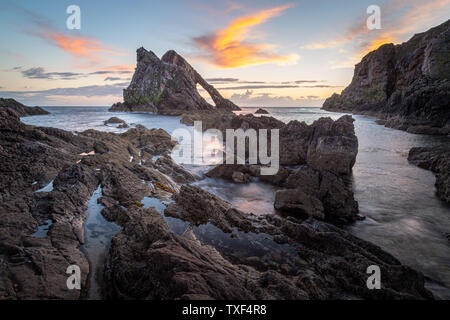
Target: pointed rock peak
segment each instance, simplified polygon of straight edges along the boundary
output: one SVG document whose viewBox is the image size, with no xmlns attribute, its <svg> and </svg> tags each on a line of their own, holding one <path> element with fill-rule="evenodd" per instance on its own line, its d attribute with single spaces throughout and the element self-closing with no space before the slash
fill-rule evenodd
<svg viewBox="0 0 450 320">
<path fill-rule="evenodd" d="M 139 47 L 141 48 L 137 49 L 137 62 L 144 62 L 147 60 L 158 60 L 159 62 L 159 59 L 154 52 L 150 51 L 148 51 L 143 47 Z"/>
</svg>

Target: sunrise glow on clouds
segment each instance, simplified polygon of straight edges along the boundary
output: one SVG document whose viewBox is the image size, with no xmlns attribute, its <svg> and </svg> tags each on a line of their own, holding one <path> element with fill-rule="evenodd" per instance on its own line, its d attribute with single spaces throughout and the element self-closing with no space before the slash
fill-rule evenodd
<svg viewBox="0 0 450 320">
<path fill-rule="evenodd" d="M 203 57 L 206 61 L 218 67 L 227 68 L 234 68 L 252 65 L 271 63 L 284 63 L 295 62 L 300 57 L 296 54 L 284 56 L 271 52 L 271 45 L 260 43 L 251 43 L 246 40 L 253 28 L 275 17 L 279 16 L 286 10 L 293 6 L 290 4 L 281 6 L 259 11 L 253 14 L 241 17 L 234 20 L 225 28 L 215 33 L 199 37 L 194 38 L 194 42 L 209 53 Z"/>
<path fill-rule="evenodd" d="M 47 0 L 37 2 L 20 0 L 0 8 L 0 35 L 8 47 L 0 50 L 0 96 L 13 97 L 32 105 L 108 105 L 121 100 L 122 91 L 129 83 L 135 67 L 135 50 L 142 45 L 160 56 L 167 50 L 174 49 L 184 56 L 206 79 L 219 80 L 210 82 L 225 96 L 241 105 L 294 106 L 321 106 L 323 100 L 335 92 L 340 92 L 351 80 L 354 65 L 367 53 L 386 43 L 400 43 L 409 39 L 414 33 L 424 31 L 445 21 L 450 14 L 450 0 L 379 0 L 382 11 L 382 29 L 371 31 L 366 28 L 366 9 L 374 1 L 362 0 L 356 5 L 354 1 L 343 0 L 338 4 L 334 2 L 292 1 L 286 2 L 272 1 L 206 2 L 198 0 L 180 0 L 171 2 L 133 5 L 133 1 L 95 2 L 80 0 L 84 27 L 78 32 L 65 29 L 66 4 Z M 110 8 L 104 13 L 104 7 Z"/>
<path fill-rule="evenodd" d="M 414 0 L 392 0 L 385 4 L 382 11 L 382 30 L 371 31 L 363 26 L 366 24 L 366 16 L 360 17 L 352 25 L 342 32 L 342 36 L 335 35 L 331 38 L 323 41 L 312 42 L 301 47 L 303 49 L 317 50 L 324 49 L 337 49 L 349 44 L 354 46 L 348 58 L 343 62 L 341 61 L 333 66 L 333 68 L 346 68 L 354 66 L 357 63 L 367 54 L 385 44 L 393 43 L 397 44 L 409 39 L 416 30 L 425 31 L 432 26 L 436 16 L 436 12 L 449 12 L 450 0 L 436 0 L 432 1 Z"/>
</svg>

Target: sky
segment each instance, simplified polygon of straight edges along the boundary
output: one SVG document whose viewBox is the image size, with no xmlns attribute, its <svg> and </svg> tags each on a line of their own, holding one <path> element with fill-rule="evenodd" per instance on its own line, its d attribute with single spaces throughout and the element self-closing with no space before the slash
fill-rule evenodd
<svg viewBox="0 0 450 320">
<path fill-rule="evenodd" d="M 173 49 L 186 58 L 200 74 L 219 90 L 223 96 L 242 106 L 321 106 L 326 98 L 335 92 L 340 93 L 351 81 L 355 65 L 367 53 L 386 43 L 401 43 L 408 40 L 416 33 L 423 32 L 448 20 L 450 16 L 450 0 L 344 0 L 336 1 L 316 0 L 278 1 L 256 0 L 252 1 L 178 0 L 157 1 L 147 0 L 108 1 L 100 0 L 18 0 L 12 1 L 0 0 L 0 97 L 14 98 L 27 105 L 54 106 L 108 106 L 122 100 L 122 90 L 129 85 L 136 64 L 136 49 L 142 46 L 161 57 L 166 51 Z M 69 29 L 66 24 L 68 18 L 67 7 L 77 5 L 80 9 L 80 30 Z M 381 29 L 369 30 L 367 20 L 374 13 L 366 11 L 371 4 L 380 7 Z M 208 99 L 206 91 L 199 92 Z"/>
</svg>

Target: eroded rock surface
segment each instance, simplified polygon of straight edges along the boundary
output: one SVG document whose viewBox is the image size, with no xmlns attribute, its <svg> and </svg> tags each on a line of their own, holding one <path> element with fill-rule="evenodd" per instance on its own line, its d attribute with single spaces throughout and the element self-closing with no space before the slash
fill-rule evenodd
<svg viewBox="0 0 450 320">
<path fill-rule="evenodd" d="M 0 108 L 0 203 L 0 299 L 79 299 L 86 292 L 75 290 L 69 290 L 66 285 L 67 277 L 66 271 L 69 265 L 77 265 L 81 268 L 82 286 L 86 289 L 89 272 L 89 263 L 80 248 L 84 241 L 83 223 L 86 217 L 87 202 L 100 184 L 103 188 L 104 201 L 115 196 L 114 203 L 124 207 L 140 204 L 142 197 L 162 189 L 178 190 L 178 185 L 172 179 L 153 168 L 137 164 L 143 149 L 154 154 L 169 153 L 173 145 L 170 135 L 162 131 L 145 129 L 140 127 L 121 135 L 90 130 L 76 135 L 59 129 L 28 126 L 20 122 L 19 114 L 11 108 Z M 48 223 L 48 232 L 41 234 L 37 233 L 38 227 Z M 50 183 L 53 187 L 41 192 L 35 192 Z M 129 160 L 136 156 L 136 162 Z M 155 183 L 152 188 L 150 182 Z"/>
<path fill-rule="evenodd" d="M 107 272 L 111 297 L 129 299 L 194 299 L 199 297 L 213 299 L 428 299 L 433 297 L 423 287 L 423 276 L 402 264 L 376 246 L 361 240 L 334 226 L 311 219 L 301 221 L 272 216 L 261 219 L 254 215 L 242 213 L 223 200 L 197 187 L 185 185 L 175 197 L 176 203 L 167 207 L 165 214 L 192 223 L 183 234 L 172 233 L 161 213 L 152 209 L 130 209 L 127 214 L 130 218 L 122 231 L 114 239 L 109 255 Z M 272 263 L 267 264 L 265 258 L 238 256 L 234 251 L 200 241 L 194 225 L 206 223 L 214 225 L 225 233 L 235 234 L 238 240 L 244 233 L 248 236 L 262 234 L 295 253 L 288 265 L 283 262 L 286 257 L 271 255 Z M 381 290 L 369 290 L 366 285 L 368 265 L 380 265 L 383 276 L 383 286 Z"/>
</svg>

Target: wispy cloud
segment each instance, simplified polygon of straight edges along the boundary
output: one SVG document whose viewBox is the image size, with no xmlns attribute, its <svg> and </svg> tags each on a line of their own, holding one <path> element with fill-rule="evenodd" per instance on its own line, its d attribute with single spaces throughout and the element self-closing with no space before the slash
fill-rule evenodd
<svg viewBox="0 0 450 320">
<path fill-rule="evenodd" d="M 27 69 L 21 71 L 22 76 L 26 78 L 33 79 L 38 79 L 61 80 L 72 80 L 84 76 L 86 76 L 80 73 L 68 72 L 46 72 L 44 68 L 40 67 L 36 67 L 34 68 Z"/>
<path fill-rule="evenodd" d="M 218 84 L 233 83 L 241 81 L 237 78 L 207 78 L 206 81 L 213 84 Z"/>
<path fill-rule="evenodd" d="M 208 63 L 221 68 L 233 68 L 251 65 L 270 63 L 286 63 L 294 61 L 298 59 L 298 55 L 293 54 L 287 56 L 279 55 L 270 51 L 271 45 L 261 43 L 259 44 L 247 42 L 252 28 L 264 23 L 271 19 L 280 15 L 287 9 L 293 6 L 289 4 L 269 9 L 259 11 L 253 14 L 238 18 L 232 21 L 226 28 L 214 33 L 194 38 L 193 41 L 208 53 L 200 57 Z"/>
<path fill-rule="evenodd" d="M 318 96 L 311 95 L 307 96 L 303 96 L 296 98 L 289 96 L 280 96 L 274 95 L 270 93 L 256 93 L 252 90 L 248 90 L 244 93 L 240 94 L 236 93 L 229 98 L 235 103 L 242 106 L 262 106 L 271 107 L 308 106 L 321 106 L 324 100 Z"/>
<path fill-rule="evenodd" d="M 110 81 L 123 80 L 121 81 L 129 80 L 129 78 L 116 77 L 113 75 L 130 75 L 133 71 L 119 70 L 102 70 L 91 72 L 84 73 L 74 72 L 47 72 L 45 68 L 41 67 L 35 67 L 27 69 L 23 69 L 22 67 L 13 67 L 15 68 L 0 71 L 5 72 L 20 72 L 24 78 L 33 79 L 58 80 L 74 80 L 82 78 L 86 78 L 92 76 L 105 76 L 105 81 Z"/>
<path fill-rule="evenodd" d="M 212 84 L 228 84 L 232 85 L 241 84 L 257 84 L 264 85 L 262 84 L 281 85 L 297 85 L 304 84 L 321 83 L 326 82 L 328 81 L 320 80 L 305 80 L 285 81 L 279 82 L 269 81 L 271 82 L 265 81 L 257 81 L 243 80 L 236 78 L 207 78 L 206 81 Z"/>
<path fill-rule="evenodd" d="M 248 85 L 244 86 L 240 86 L 228 87 L 219 88 L 219 90 L 237 90 L 256 89 L 278 89 L 293 88 L 297 88 L 300 86 L 294 85 Z"/>
<path fill-rule="evenodd" d="M 66 88 L 56 88 L 44 90 L 40 90 L 14 91 L 0 91 L 0 95 L 7 97 L 13 97 L 17 98 L 30 97 L 38 98 L 54 96 L 67 96 L 90 97 L 94 97 L 116 95 L 120 95 L 122 90 L 130 83 L 127 82 L 118 83 L 109 85 L 96 85 L 76 87 Z"/>
<path fill-rule="evenodd" d="M 105 44 L 101 41 L 92 37 L 85 36 L 75 33 L 67 34 L 59 30 L 53 25 L 49 19 L 23 7 L 10 3 L 7 8 L 20 12 L 28 17 L 33 25 L 33 27 L 23 30 L 28 34 L 43 39 L 49 44 L 56 47 L 69 54 L 73 57 L 87 62 L 90 67 L 98 66 L 101 63 L 105 63 L 111 60 L 110 58 L 114 56 L 122 56 L 128 53 L 111 47 Z"/>
<path fill-rule="evenodd" d="M 266 89 L 280 89 L 299 88 L 340 88 L 344 86 L 324 85 L 313 85 L 309 86 L 301 85 L 247 85 L 245 86 L 238 86 L 228 87 L 218 88 L 218 90 L 245 90 Z"/>
<path fill-rule="evenodd" d="M 349 44 L 353 46 L 353 54 L 346 60 L 334 64 L 334 68 L 349 67 L 353 67 L 363 56 L 372 51 L 387 43 L 397 43 L 405 40 L 418 30 L 423 30 L 425 28 L 443 21 L 435 21 L 438 13 L 445 9 L 450 10 L 450 0 L 433 0 L 429 1 L 417 0 L 392 0 L 382 7 L 381 16 L 382 26 L 382 30 L 369 30 L 366 25 L 367 16 L 361 16 L 339 36 L 334 35 L 332 38 L 307 44 L 301 47 L 303 49 L 325 49 L 342 47 Z"/>
</svg>

